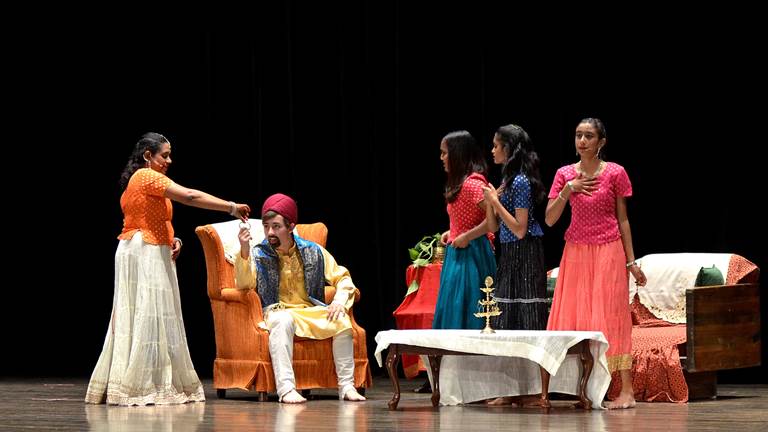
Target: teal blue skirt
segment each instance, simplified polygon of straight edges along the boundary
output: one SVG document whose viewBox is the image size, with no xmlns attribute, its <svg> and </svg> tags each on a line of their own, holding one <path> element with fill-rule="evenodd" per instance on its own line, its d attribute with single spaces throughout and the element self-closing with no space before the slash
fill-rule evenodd
<svg viewBox="0 0 768 432">
<path fill-rule="evenodd" d="M 475 317 L 474 313 L 480 311 L 478 301 L 486 295 L 479 289 L 485 286 L 484 281 L 487 276 L 495 277 L 496 265 L 494 254 L 487 236 L 483 236 L 471 241 L 468 247 L 459 249 L 451 246 L 447 247 L 441 274 L 439 292 L 433 322 L 433 329 L 482 329 L 485 325 L 485 319 Z"/>
</svg>

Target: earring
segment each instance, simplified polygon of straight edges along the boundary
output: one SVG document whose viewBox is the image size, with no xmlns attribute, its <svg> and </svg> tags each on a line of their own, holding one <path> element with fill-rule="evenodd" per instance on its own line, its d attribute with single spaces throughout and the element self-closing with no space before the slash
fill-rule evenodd
<svg viewBox="0 0 768 432">
<path fill-rule="evenodd" d="M 150 160 L 145 158 L 144 161 L 145 159 L 145 168 L 151 168 L 151 164 Z"/>
</svg>

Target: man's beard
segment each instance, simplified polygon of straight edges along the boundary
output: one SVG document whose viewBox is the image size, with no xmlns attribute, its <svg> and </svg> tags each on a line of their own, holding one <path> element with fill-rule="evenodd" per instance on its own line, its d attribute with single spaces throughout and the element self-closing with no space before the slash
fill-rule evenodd
<svg viewBox="0 0 768 432">
<path fill-rule="evenodd" d="M 272 246 L 275 248 L 279 248 L 281 244 L 279 237 L 275 236 L 268 236 L 267 238 L 271 246 Z"/>
</svg>

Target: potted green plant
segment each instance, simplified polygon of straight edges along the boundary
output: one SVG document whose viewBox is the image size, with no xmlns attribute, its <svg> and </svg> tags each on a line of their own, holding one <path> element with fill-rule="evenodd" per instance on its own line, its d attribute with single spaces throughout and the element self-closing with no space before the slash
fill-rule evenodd
<svg viewBox="0 0 768 432">
<path fill-rule="evenodd" d="M 414 247 L 408 249 L 410 258 L 412 261 L 414 266 L 417 267 L 425 266 L 437 258 L 438 253 L 437 249 L 443 247 L 440 241 L 441 237 L 441 233 L 436 233 L 436 234 L 424 236 Z"/>
<path fill-rule="evenodd" d="M 411 258 L 413 267 L 423 267 L 432 262 L 438 261 L 442 261 L 444 253 L 444 246 L 441 242 L 441 232 L 436 234 L 424 236 L 414 247 L 408 249 L 410 260 Z M 406 296 L 418 290 L 419 286 L 418 280 L 414 279 L 408 288 Z"/>
</svg>

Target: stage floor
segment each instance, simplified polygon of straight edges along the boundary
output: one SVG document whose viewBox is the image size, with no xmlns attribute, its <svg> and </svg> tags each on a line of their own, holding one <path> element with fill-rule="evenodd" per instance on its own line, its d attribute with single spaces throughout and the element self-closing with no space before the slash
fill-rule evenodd
<svg viewBox="0 0 768 432">
<path fill-rule="evenodd" d="M 279 404 L 273 394 L 268 402 L 259 403 L 255 395 L 240 391 L 229 391 L 225 400 L 217 399 L 210 380 L 204 380 L 207 402 L 174 406 L 124 407 L 84 404 L 83 399 L 87 385 L 87 379 L 44 378 L 34 379 L 0 378 L 0 431 L 36 430 L 164 431 L 260 430 L 285 432 L 300 431 L 343 431 L 444 430 L 449 431 L 498 430 L 591 431 L 614 430 L 630 430 L 676 432 L 689 430 L 706 431 L 738 430 L 743 431 L 768 431 L 768 385 L 720 385 L 718 399 L 681 404 L 661 403 L 639 403 L 636 409 L 616 411 L 586 411 L 570 409 L 568 401 L 553 401 L 554 408 L 548 413 L 537 408 L 490 407 L 480 404 L 435 408 L 430 405 L 429 394 L 412 393 L 424 380 L 401 380 L 402 397 L 397 411 L 388 411 L 387 404 L 393 394 L 389 378 L 376 378 L 374 387 L 367 390 L 369 401 L 360 403 L 338 401 L 334 390 L 315 391 L 308 403 L 298 406 Z"/>
</svg>

